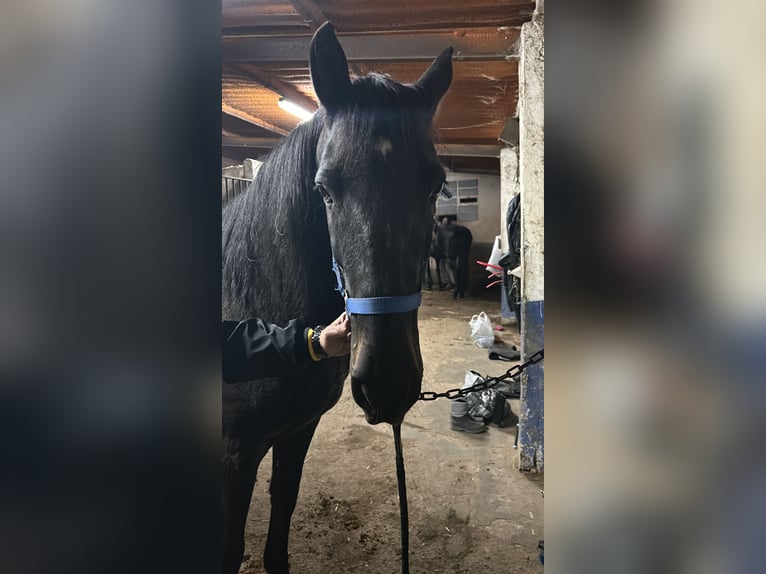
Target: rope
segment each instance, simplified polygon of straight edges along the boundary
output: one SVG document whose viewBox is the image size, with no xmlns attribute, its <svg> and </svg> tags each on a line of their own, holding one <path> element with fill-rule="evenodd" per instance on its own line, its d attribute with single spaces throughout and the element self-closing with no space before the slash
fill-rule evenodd
<svg viewBox="0 0 766 574">
<path fill-rule="evenodd" d="M 408 511 L 404 462 L 402 453 L 401 436 L 401 425 L 392 425 L 393 429 L 396 458 L 396 466 L 400 512 L 401 548 L 402 574 L 409 574 L 409 540 Z"/>
</svg>

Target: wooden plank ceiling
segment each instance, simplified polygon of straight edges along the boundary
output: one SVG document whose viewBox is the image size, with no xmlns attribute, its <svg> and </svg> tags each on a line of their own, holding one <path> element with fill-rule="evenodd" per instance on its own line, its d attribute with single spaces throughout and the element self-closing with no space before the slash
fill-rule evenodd
<svg viewBox="0 0 766 574">
<path fill-rule="evenodd" d="M 376 1 L 344 0 L 223 0 L 222 29 L 223 74 L 222 83 L 222 137 L 224 157 L 237 161 L 263 155 L 301 121 L 277 106 L 278 99 L 283 96 L 312 111 L 318 108 L 308 69 L 308 48 L 312 34 L 324 21 L 331 20 L 347 56 L 352 74 L 363 75 L 371 71 L 389 74 L 399 82 L 412 82 L 418 79 L 433 58 L 449 45 L 454 47 L 454 77 L 451 89 L 441 104 L 434 122 L 441 136 L 437 149 L 446 166 L 454 170 L 499 173 L 499 137 L 508 119 L 516 115 L 518 92 L 518 41 L 521 24 L 531 19 L 535 3 L 527 0 L 421 0 L 417 2 L 401 0 Z"/>
</svg>

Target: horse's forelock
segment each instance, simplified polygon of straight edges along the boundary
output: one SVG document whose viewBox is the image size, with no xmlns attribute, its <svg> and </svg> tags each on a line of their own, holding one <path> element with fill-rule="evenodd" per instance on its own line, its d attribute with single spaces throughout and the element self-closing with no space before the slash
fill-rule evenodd
<svg viewBox="0 0 766 574">
<path fill-rule="evenodd" d="M 340 145 L 357 151 L 368 144 L 374 147 L 382 138 L 393 142 L 397 148 L 414 149 L 430 146 L 434 136 L 426 106 L 421 93 L 411 85 L 399 84 L 388 76 L 374 73 L 354 79 L 349 100 L 344 108 L 327 116 L 328 125 L 343 124 Z"/>
</svg>

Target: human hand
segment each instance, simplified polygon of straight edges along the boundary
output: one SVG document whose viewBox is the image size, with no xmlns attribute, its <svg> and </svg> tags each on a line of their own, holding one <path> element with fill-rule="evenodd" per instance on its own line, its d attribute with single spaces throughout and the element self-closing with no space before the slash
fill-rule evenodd
<svg viewBox="0 0 766 574">
<path fill-rule="evenodd" d="M 349 354 L 350 350 L 350 343 L 351 335 L 350 322 L 344 311 L 340 316 L 323 330 L 320 335 L 319 340 L 320 345 L 325 354 L 331 357 L 343 356 Z"/>
</svg>

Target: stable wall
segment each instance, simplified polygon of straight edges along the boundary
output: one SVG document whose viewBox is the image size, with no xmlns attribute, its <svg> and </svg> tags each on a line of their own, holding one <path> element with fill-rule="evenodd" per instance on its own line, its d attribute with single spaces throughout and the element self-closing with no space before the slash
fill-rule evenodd
<svg viewBox="0 0 766 574">
<path fill-rule="evenodd" d="M 447 172 L 447 177 L 451 181 L 478 179 L 479 193 L 479 220 L 467 222 L 460 221 L 456 222 L 470 230 L 473 236 L 468 292 L 472 296 L 483 296 L 494 292 L 499 300 L 500 294 L 499 287 L 492 287 L 489 291 L 485 289 L 487 273 L 483 267 L 475 264 L 476 260 L 486 261 L 489 257 L 495 237 L 500 234 L 505 215 L 500 213 L 500 197 L 501 183 L 500 176 L 481 174 Z"/>
</svg>

